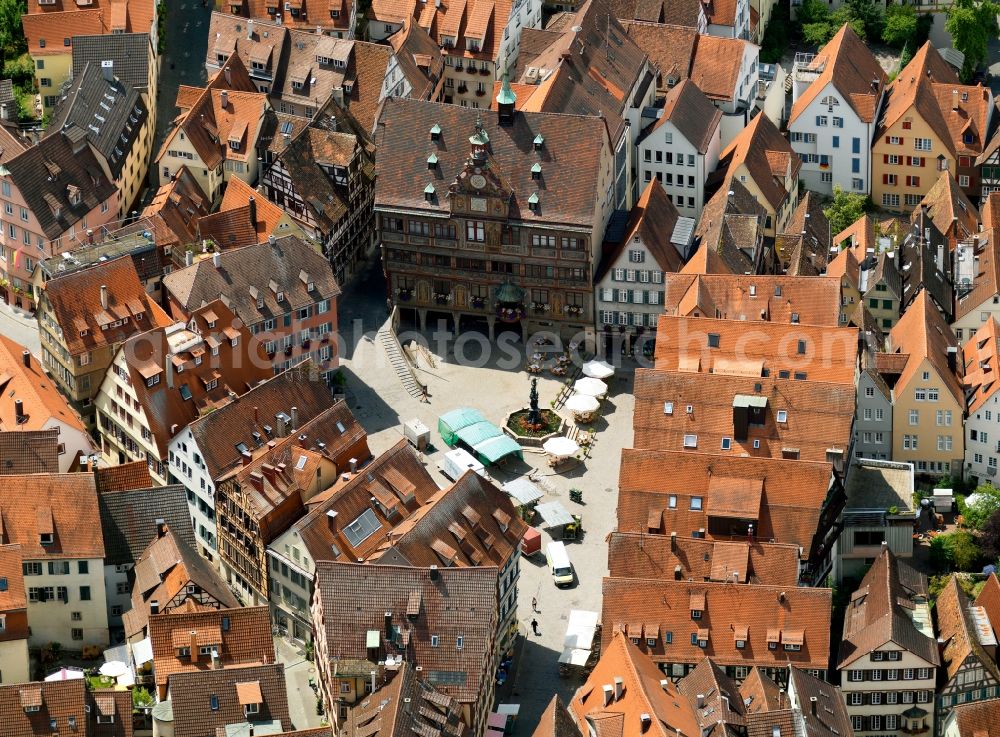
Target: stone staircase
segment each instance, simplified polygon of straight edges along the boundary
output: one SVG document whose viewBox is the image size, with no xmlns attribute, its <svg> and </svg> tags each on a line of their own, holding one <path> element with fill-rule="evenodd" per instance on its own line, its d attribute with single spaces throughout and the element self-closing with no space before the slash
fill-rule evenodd
<svg viewBox="0 0 1000 737">
<path fill-rule="evenodd" d="M 415 378 L 412 368 L 404 355 L 403 350 L 395 334 L 387 323 L 379 331 L 378 335 L 379 341 L 386 353 L 391 365 L 404 388 L 411 397 L 420 398 L 423 394 L 423 389 Z"/>
</svg>

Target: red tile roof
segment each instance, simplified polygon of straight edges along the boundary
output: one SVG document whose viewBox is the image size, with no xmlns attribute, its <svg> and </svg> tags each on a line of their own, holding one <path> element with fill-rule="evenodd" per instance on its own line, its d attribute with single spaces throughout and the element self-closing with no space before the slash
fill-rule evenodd
<svg viewBox="0 0 1000 737">
<path fill-rule="evenodd" d="M 962 367 L 958 364 L 956 352 L 956 370 L 950 370 L 948 363 L 948 348 L 959 350 L 957 338 L 929 297 L 926 290 L 922 290 L 889 333 L 889 345 L 892 352 L 907 355 L 906 363 L 896 383 L 896 393 L 906 390 L 926 359 L 931 364 L 957 403 L 964 405 L 965 399 L 962 384 Z"/>
<path fill-rule="evenodd" d="M 14 611 L 26 609 L 27 603 L 22 565 L 23 559 L 20 545 L 0 545 L 0 579 L 6 580 L 6 586 L 0 590 L 0 612 L 7 613 Z M 22 636 L 26 636 L 25 632 Z"/>
<path fill-rule="evenodd" d="M 786 188 L 785 181 L 786 175 L 796 181 L 801 164 L 801 160 L 784 137 L 766 115 L 759 114 L 729 143 L 721 155 L 720 168 L 724 166 L 731 175 L 742 163 L 772 210 L 778 210 L 787 198 L 797 196 L 794 188 L 790 196 Z"/>
<path fill-rule="evenodd" d="M 61 423 L 69 428 L 84 432 L 84 426 L 81 418 L 58 390 L 55 384 L 46 374 L 37 358 L 29 356 L 30 367 L 23 364 L 27 348 L 0 334 L 0 391 L 5 399 L 0 404 L 0 431 L 25 430 L 39 430 L 52 426 L 53 422 Z M 18 421 L 14 403 L 17 399 L 21 401 L 25 419 Z"/>
<path fill-rule="evenodd" d="M 5 476 L 0 484 L 0 520 L 2 524 L 1 544 L 16 544 L 21 546 L 25 560 L 56 559 L 104 559 L 105 553 L 94 476 L 88 473 L 66 474 L 43 474 L 23 476 Z M 52 535 L 52 543 L 43 545 L 40 538 L 43 533 Z"/>
</svg>

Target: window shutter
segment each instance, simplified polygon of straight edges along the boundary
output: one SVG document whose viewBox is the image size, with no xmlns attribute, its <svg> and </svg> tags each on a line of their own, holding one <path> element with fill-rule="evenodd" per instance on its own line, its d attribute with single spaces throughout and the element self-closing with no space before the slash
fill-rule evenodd
<svg viewBox="0 0 1000 737">
<path fill-rule="evenodd" d="M 899 143 L 901 146 L 905 144 L 905 138 L 901 137 L 900 136 Z"/>
<path fill-rule="evenodd" d="M 820 124 L 820 116 L 816 116 L 816 126 L 819 126 Z"/>
<path fill-rule="evenodd" d="M 888 144 L 890 143 L 890 136 L 886 136 L 886 137 L 885 141 L 887 145 Z"/>
<path fill-rule="evenodd" d="M 883 174 L 882 177 L 882 183 L 884 184 L 888 184 L 888 174 Z"/>
<path fill-rule="evenodd" d="M 889 158 L 888 154 L 884 154 L 883 156 L 884 164 L 888 164 L 889 162 Z"/>
<path fill-rule="evenodd" d="M 926 157 L 920 157 L 919 160 L 919 166 L 923 168 L 926 164 Z"/>
<path fill-rule="evenodd" d="M 906 165 L 908 166 L 912 165 L 912 157 L 908 156 L 906 158 Z"/>
</svg>

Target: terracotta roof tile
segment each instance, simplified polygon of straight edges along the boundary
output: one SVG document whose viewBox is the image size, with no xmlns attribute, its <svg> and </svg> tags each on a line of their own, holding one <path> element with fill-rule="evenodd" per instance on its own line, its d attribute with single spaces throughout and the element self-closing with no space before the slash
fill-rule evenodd
<svg viewBox="0 0 1000 737">
<path fill-rule="evenodd" d="M 673 632 L 672 644 L 665 646 L 659 640 L 654 648 L 642 645 L 655 662 L 695 664 L 710 656 L 720 665 L 757 665 L 772 667 L 793 664 L 823 670 L 827 670 L 830 643 L 831 593 L 830 589 L 752 585 L 742 586 L 723 583 L 654 580 L 631 578 L 605 578 L 603 584 L 602 645 L 607 648 L 621 626 L 629 621 L 658 622 L 662 631 Z M 789 650 L 780 644 L 774 649 L 769 648 L 767 640 L 768 629 L 778 629 L 783 644 L 802 635 L 801 649 Z M 692 619 L 690 600 L 694 592 L 705 596 L 705 607 L 697 621 Z M 748 627 L 748 637 L 743 648 L 736 648 L 734 627 Z M 692 642 L 693 634 L 707 629 L 707 642 L 704 648 Z"/>
<path fill-rule="evenodd" d="M 531 737 L 583 737 L 578 726 L 559 695 L 557 694 L 552 699 L 542 713 Z"/>
<path fill-rule="evenodd" d="M 198 238 L 198 221 L 210 212 L 211 204 L 187 166 L 182 166 L 171 178 L 169 182 L 160 186 L 150 202 L 142 212 L 142 217 L 152 219 L 157 242 L 165 246 L 184 245 L 195 242 Z"/>
<path fill-rule="evenodd" d="M 758 511 L 749 516 L 754 525 L 753 540 L 769 540 L 797 546 L 803 559 L 809 557 L 810 551 L 817 543 L 821 515 L 829 488 L 832 469 L 831 464 L 792 460 L 629 449 L 622 452 L 619 486 L 618 528 L 623 532 L 677 534 L 678 538 L 692 537 L 694 532 L 704 528 L 708 540 L 748 541 L 746 523 L 731 521 L 731 517 L 713 514 L 713 479 L 717 476 L 758 480 L 762 485 L 762 493 Z M 660 530 L 650 530 L 649 524 L 652 512 L 660 513 Z M 671 478 L 684 479 L 684 484 L 673 482 Z M 752 554 L 751 563 L 757 566 L 758 559 Z"/>
<path fill-rule="evenodd" d="M 117 465 L 98 468 L 94 470 L 96 488 L 100 494 L 153 488 L 153 482 L 146 461 L 136 461 Z"/>
<path fill-rule="evenodd" d="M 937 179 L 920 203 L 920 207 L 915 209 L 912 217 L 914 221 L 919 218 L 923 206 L 927 207 L 927 215 L 941 233 L 949 237 L 953 249 L 955 242 L 976 234 L 979 230 L 979 218 L 975 207 L 960 187 L 949 170 L 940 173 Z"/>
<path fill-rule="evenodd" d="M 991 573 L 977 597 L 975 601 L 975 606 L 984 608 L 991 622 L 1000 622 L 1000 580 L 995 573 Z"/>
<path fill-rule="evenodd" d="M 970 416 L 981 408 L 1000 387 L 997 381 L 997 373 L 1000 369 L 1000 344 L 997 339 L 1000 329 L 995 318 L 991 316 L 966 343 L 963 349 L 963 380 L 967 394 L 968 412 Z"/>
<path fill-rule="evenodd" d="M 757 115 L 728 145 L 722 153 L 720 166 L 726 166 L 728 172 L 733 173 L 742 163 L 773 211 L 777 210 L 788 197 L 784 182 L 786 173 L 795 180 L 802 161 L 766 115 Z"/>
<path fill-rule="evenodd" d="M 792 107 L 789 119 L 789 125 L 793 124 L 818 95 L 830 84 L 849 101 L 854 111 L 863 123 L 873 123 L 876 103 L 883 93 L 888 78 L 872 52 L 857 35 L 849 24 L 845 23 L 837 34 L 818 52 L 810 67 L 822 70 L 812 83 L 799 96 Z"/>
<path fill-rule="evenodd" d="M 343 659 L 365 660 L 368 656 L 366 631 L 379 632 L 379 651 L 385 653 L 405 653 L 407 661 L 422 668 L 423 678 L 445 694 L 465 703 L 476 703 L 483 693 L 483 679 L 494 677 L 488 669 L 498 620 L 496 591 L 498 571 L 496 567 L 441 567 L 435 572 L 421 568 L 317 561 L 315 574 L 316 598 L 321 606 L 326 649 L 316 657 L 338 656 Z M 399 627 L 409 633 L 407 645 L 401 648 L 384 640 L 386 611 Z M 410 593 L 415 590 L 421 591 L 423 606 L 416 619 L 406 616 Z M 457 637 L 462 637 L 462 648 L 456 647 Z M 352 601 L 352 607 L 343 607 L 343 601 Z M 437 638 L 432 646 L 431 635 Z"/>
<path fill-rule="evenodd" d="M 688 317 L 660 315 L 656 337 L 655 369 L 688 373 L 709 373 L 748 377 L 791 376 L 796 372 L 807 372 L 810 381 L 853 385 L 858 361 L 857 354 L 858 337 L 856 329 L 762 321 L 746 322 L 708 317 Z"/>
<path fill-rule="evenodd" d="M 59 431 L 57 427 L 52 429 L 6 431 L 0 430 L 0 475 L 15 475 L 49 473 L 59 473 Z"/>
<path fill-rule="evenodd" d="M 12 611 L 27 609 L 27 602 L 22 565 L 23 561 L 21 545 L 0 545 L 0 577 L 7 583 L 0 591 L 0 612 L 8 613 Z M 3 634 L 7 640 L 11 634 L 18 634 L 22 637 L 27 637 L 27 632 L 19 633 L 10 633 L 5 630 Z M 12 624 L 9 620 L 8 627 Z"/>
<path fill-rule="evenodd" d="M 952 708 L 953 723 L 956 727 L 956 733 L 970 737 L 998 737 L 1000 733 L 1000 699 L 990 699 L 972 703 L 956 704 Z"/>
<path fill-rule="evenodd" d="M 658 68 L 660 88 L 670 87 L 670 81 L 679 82 L 688 78 L 692 62 L 699 39 L 697 25 L 671 25 L 638 21 L 621 21 L 628 34 Z M 685 6 L 692 7 L 697 11 L 697 3 L 677 3 L 678 7 Z M 524 36 L 522 31 L 522 50 Z"/>
<path fill-rule="evenodd" d="M 56 55 L 70 55 L 64 44 L 64 39 L 79 35 L 101 35 L 110 33 L 110 9 L 97 7 L 83 10 L 75 9 L 58 12 L 30 13 L 21 17 L 29 51 L 33 56 Z"/>
<path fill-rule="evenodd" d="M 912 571 L 901 571 L 910 564 L 899 560 L 887 549 L 880 554 L 866 574 L 846 609 L 843 634 L 837 662 L 838 669 L 843 669 L 875 650 L 891 642 L 903 648 L 930 665 L 937 666 L 939 662 L 937 644 L 934 638 L 921 632 L 904 607 L 912 607 L 914 599 L 927 599 L 927 585 L 925 577 Z"/>
<path fill-rule="evenodd" d="M 690 537 L 680 534 L 673 540 L 669 535 L 670 529 L 662 529 L 663 534 L 648 534 L 649 530 L 638 532 L 612 532 L 609 537 L 608 561 L 609 575 L 669 580 L 675 577 L 679 566 L 681 579 L 731 581 L 734 572 L 738 574 L 738 581 L 778 586 L 796 586 L 798 580 L 799 550 L 796 545 L 764 542 L 759 540 L 726 542 Z M 669 519 L 670 513 L 657 509 L 657 522 L 665 516 Z"/>
<path fill-rule="evenodd" d="M 621 240 L 615 244 L 605 244 L 605 253 L 595 275 L 595 282 L 599 282 L 618 259 L 621 254 L 635 238 L 641 238 L 643 244 L 650 252 L 659 268 L 665 272 L 676 272 L 684 265 L 679 251 L 669 240 L 680 217 L 676 207 L 658 179 L 653 178 L 646 186 L 639 200 L 632 209 Z"/>
<path fill-rule="evenodd" d="M 755 666 L 750 669 L 748 675 L 740 685 L 740 693 L 744 702 L 747 715 L 765 712 L 777 709 L 784 704 L 779 704 L 780 693 L 778 685 L 764 673 L 763 668 Z"/>
<path fill-rule="evenodd" d="M 785 228 L 785 233 L 794 235 L 800 239 L 799 253 L 786 255 L 778 251 L 786 274 L 796 276 L 817 276 L 823 273 L 828 261 L 831 245 L 830 226 L 823 209 L 823 204 L 818 196 L 813 192 L 807 191 L 800 199 Z"/>
<path fill-rule="evenodd" d="M 78 733 L 70 724 L 71 718 L 81 731 L 90 729 L 90 718 L 86 710 L 90 700 L 84 679 L 67 681 L 37 682 L 0 686 L 0 716 L 5 737 L 37 737 L 54 733 L 49 724 L 54 720 L 58 731 L 68 733 Z M 31 713 L 24 711 L 26 705 L 39 706 L 39 711 Z"/>
<path fill-rule="evenodd" d="M 695 239 L 702 243 L 695 254 L 682 270 L 683 274 L 750 274 L 753 270 L 753 263 L 747 254 L 761 247 L 766 211 L 763 206 L 737 178 L 731 176 L 705 205 L 695 231 Z"/>
<path fill-rule="evenodd" d="M 981 231 L 973 241 L 974 258 L 978 258 L 978 267 L 974 276 L 971 290 L 964 293 L 958 290 L 955 305 L 955 320 L 959 319 L 974 312 L 1000 292 L 1000 226 Z"/>
<path fill-rule="evenodd" d="M 193 311 L 191 318 L 197 325 L 202 340 L 192 346 L 204 348 L 206 336 L 219 344 L 219 356 L 208 356 L 198 365 L 190 349 L 174 354 L 164 327 L 133 336 L 120 349 L 126 357 L 132 385 L 161 456 L 166 459 L 167 445 L 176 432 L 196 419 L 210 407 L 216 407 L 228 401 L 230 393 L 243 394 L 272 373 L 261 343 L 253 338 L 246 327 L 235 328 L 238 318 L 219 300 Z M 144 372 L 161 376 L 160 382 L 148 387 Z M 210 311 L 218 317 L 215 325 L 209 329 L 207 315 Z M 179 361 L 184 365 L 184 371 L 179 373 L 173 365 Z M 208 380 L 216 381 L 215 389 L 207 390 Z M 172 329 L 171 340 L 177 341 L 178 332 Z M 186 387 L 190 398 L 185 399 L 181 387 Z M 234 331 L 232 339 L 227 331 Z M 231 345 L 234 338 L 238 345 Z"/>
<path fill-rule="evenodd" d="M 645 734 L 661 737 L 700 734 L 699 720 L 694 708 L 673 683 L 660 684 L 664 676 L 651 659 L 625 637 L 606 624 L 602 630 L 603 644 L 600 658 L 584 684 L 578 689 L 571 702 L 570 707 L 577 720 L 578 728 L 582 734 L 590 733 L 589 725 L 594 725 L 599 737 L 639 737 Z M 612 690 L 610 703 L 604 692 L 606 684 L 615 684 L 620 678 L 621 696 L 617 698 Z M 645 714 L 651 717 L 649 726 L 643 725 L 640 717 Z"/>
<path fill-rule="evenodd" d="M 828 384 L 775 377 L 761 378 L 707 374 L 676 373 L 639 368 L 636 373 L 635 394 L 634 447 L 682 451 L 684 435 L 695 434 L 698 452 L 719 453 L 723 436 L 731 439 L 730 455 L 747 454 L 758 457 L 781 458 L 785 449 L 795 448 L 803 460 L 826 461 L 829 449 L 846 452 L 853 420 L 855 396 L 854 385 Z M 757 397 L 764 402 L 763 425 L 749 425 L 746 440 L 736 438 L 734 403 L 745 397 Z M 786 421 L 779 423 L 777 417 L 779 411 L 787 412 Z M 665 413 L 665 403 L 672 403 L 671 412 Z M 690 417 L 685 410 L 690 405 L 692 409 Z M 753 441 L 759 441 L 759 447 L 754 447 Z"/>
<path fill-rule="evenodd" d="M 105 552 L 93 474 L 82 473 L 21 476 L 5 476 L 0 488 L 0 513 L 3 523 L 2 544 L 20 544 L 25 559 L 104 558 Z M 48 531 L 46 527 L 52 527 L 53 543 L 41 545 L 40 534 Z"/>
<path fill-rule="evenodd" d="M 170 324 L 169 318 L 162 309 L 145 291 L 136 271 L 133 260 L 127 255 L 110 261 L 99 262 L 91 266 L 50 280 L 46 283 L 43 299 L 47 300 L 53 317 L 61 328 L 63 339 L 72 356 L 119 345 L 132 336 L 144 331 Z M 107 308 L 102 307 L 102 290 L 106 290 Z"/>
<path fill-rule="evenodd" d="M 648 129 L 651 133 L 666 122 L 671 122 L 686 139 L 701 153 L 706 153 L 721 120 L 722 112 L 716 108 L 694 83 L 685 79 L 678 83 L 667 92 L 662 117 Z"/>
<path fill-rule="evenodd" d="M 726 274 L 668 274 L 664 275 L 664 313 L 682 316 L 703 316 L 734 320 L 766 320 L 782 323 L 791 323 L 792 314 L 796 314 L 800 325 L 819 325 L 833 327 L 839 324 L 840 291 L 838 285 L 807 277 L 730 275 Z"/>
<path fill-rule="evenodd" d="M 737 95 L 740 82 L 740 72 L 746 41 L 738 39 L 725 38 L 699 34 L 691 67 L 690 78 L 707 97 L 716 101 L 734 101 Z"/>
<path fill-rule="evenodd" d="M 95 474 L 97 481 L 98 500 L 105 543 L 105 562 L 110 565 L 134 564 L 157 534 L 157 527 L 159 519 L 191 548 L 195 545 L 194 533 L 191 527 L 185 489 L 180 484 L 154 488 L 150 479 L 144 488 L 130 488 L 126 490 L 109 490 L 102 487 L 100 471 Z"/>
<path fill-rule="evenodd" d="M 908 359 L 896 384 L 896 392 L 906 390 L 926 358 L 933 366 L 948 390 L 959 404 L 965 404 L 960 365 L 953 372 L 948 365 L 948 348 L 957 348 L 958 342 L 954 334 L 929 297 L 926 290 L 922 290 L 908 309 L 889 333 L 889 341 L 892 352 L 908 354 Z"/>
<path fill-rule="evenodd" d="M 705 658 L 678 683 L 679 690 L 695 707 L 702 735 L 720 737 L 729 731 L 724 729 L 717 734 L 713 731 L 718 725 L 723 724 L 730 729 L 738 730 L 746 724 L 745 707 L 736 684 L 711 658 Z M 698 706 L 700 698 L 702 706 Z"/>
<path fill-rule="evenodd" d="M 274 662 L 275 655 L 268 606 L 179 612 L 149 616 L 148 624 L 154 659 L 154 672 L 157 686 L 163 688 L 176 673 L 213 670 L 211 656 L 200 655 L 195 662 L 187 656 L 178 656 L 173 643 L 175 634 L 194 633 L 205 630 L 221 633 L 221 643 L 217 643 L 220 662 L 225 665 Z"/>
<path fill-rule="evenodd" d="M 262 701 L 254 720 L 265 722 L 277 721 L 283 730 L 291 730 L 292 724 L 289 716 L 284 664 L 272 663 L 260 665 L 240 665 L 231 667 L 176 673 L 171 677 L 170 698 L 173 708 L 173 723 L 175 737 L 201 737 L 215 734 L 216 729 L 228 725 L 247 722 L 247 718 L 239 697 L 240 684 L 257 682 Z"/>
<path fill-rule="evenodd" d="M 940 649 L 941 664 L 943 667 L 946 687 L 954 679 L 962 667 L 977 660 L 993 679 L 1000 680 L 1000 669 L 995 661 L 984 649 L 975 630 L 975 625 L 968 597 L 959 586 L 956 577 L 952 575 L 945 587 L 939 595 L 935 605 L 935 615 L 938 640 L 944 644 Z"/>
</svg>

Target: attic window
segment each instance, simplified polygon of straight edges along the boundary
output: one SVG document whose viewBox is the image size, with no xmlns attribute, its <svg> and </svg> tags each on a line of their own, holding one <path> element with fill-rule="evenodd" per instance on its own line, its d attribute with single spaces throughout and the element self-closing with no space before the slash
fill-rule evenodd
<svg viewBox="0 0 1000 737">
<path fill-rule="evenodd" d="M 689 434 L 683 436 L 683 448 L 697 448 L 697 435 L 693 434 Z"/>
<path fill-rule="evenodd" d="M 439 141 L 441 136 L 441 127 L 435 123 L 430 130 L 430 136 L 432 141 Z"/>
<path fill-rule="evenodd" d="M 799 313 L 794 313 L 794 311 L 791 315 L 791 322 L 794 324 L 798 324 L 800 320 L 799 319 Z"/>
<path fill-rule="evenodd" d="M 664 415 L 673 415 L 673 402 L 664 402 Z"/>
<path fill-rule="evenodd" d="M 86 337 L 88 334 L 88 329 L 81 329 L 79 335 L 80 333 L 80 337 Z"/>
<path fill-rule="evenodd" d="M 540 163 L 536 162 L 531 168 L 531 176 L 532 180 L 540 180 L 542 171 Z"/>
<path fill-rule="evenodd" d="M 777 298 L 778 297 L 782 296 L 782 288 L 780 285 L 776 285 L 774 289 L 774 294 Z"/>
<path fill-rule="evenodd" d="M 715 333 L 709 333 L 707 338 L 708 342 L 708 347 L 714 348 L 718 348 L 720 345 L 720 335 Z"/>
<path fill-rule="evenodd" d="M 49 532 L 40 533 L 39 537 L 41 545 L 51 545 L 54 541 L 54 537 L 53 533 Z"/>
<path fill-rule="evenodd" d="M 529 210 L 537 212 L 539 208 L 539 200 L 537 192 L 535 192 L 528 198 L 528 202 Z"/>
<path fill-rule="evenodd" d="M 429 170 L 433 170 L 437 167 L 438 163 L 438 159 L 437 154 L 433 153 L 427 158 L 427 167 Z"/>
<path fill-rule="evenodd" d="M 781 410 L 777 412 L 777 422 L 782 423 L 786 423 L 788 418 L 788 414 L 786 410 Z"/>
<path fill-rule="evenodd" d="M 435 195 L 436 190 L 432 184 L 428 184 L 424 190 L 424 194 L 425 200 L 429 202 L 433 202 Z"/>
<path fill-rule="evenodd" d="M 541 134 L 537 134 L 533 141 L 533 146 L 536 151 L 541 149 L 544 143 L 544 138 Z"/>
</svg>

